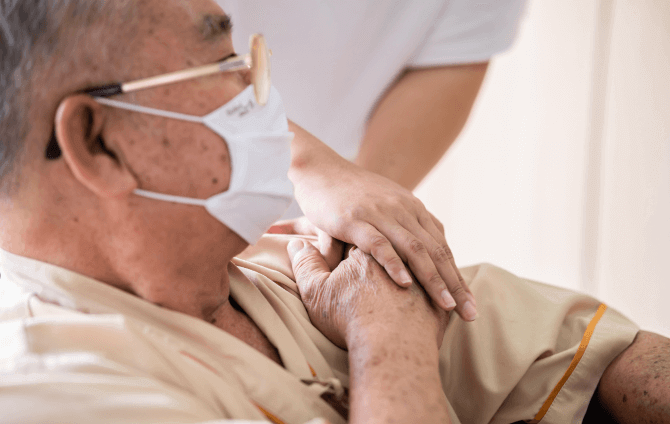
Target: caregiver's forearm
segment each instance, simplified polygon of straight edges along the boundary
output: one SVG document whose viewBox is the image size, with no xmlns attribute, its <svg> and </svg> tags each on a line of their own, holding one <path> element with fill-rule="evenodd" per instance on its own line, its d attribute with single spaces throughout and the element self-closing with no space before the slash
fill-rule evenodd
<svg viewBox="0 0 670 424">
<path fill-rule="evenodd" d="M 476 64 L 409 70 L 391 87 L 380 101 L 368 122 L 367 127 L 356 162 L 360 166 L 395 181 L 409 190 L 413 190 L 437 163 L 458 136 L 466 122 L 481 85 L 489 63 Z"/>
</svg>

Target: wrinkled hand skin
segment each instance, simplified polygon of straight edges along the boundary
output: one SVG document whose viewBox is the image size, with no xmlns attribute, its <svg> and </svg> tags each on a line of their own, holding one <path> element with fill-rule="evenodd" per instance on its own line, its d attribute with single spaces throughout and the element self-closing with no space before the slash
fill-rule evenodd
<svg viewBox="0 0 670 424">
<path fill-rule="evenodd" d="M 335 344 L 348 350 L 350 378 L 350 407 L 349 422 L 353 424 L 412 423 L 449 423 L 448 404 L 441 385 L 438 353 L 448 320 L 448 313 L 434 305 L 420 285 L 414 284 L 408 289 L 397 286 L 375 259 L 356 248 L 331 272 L 324 259 L 313 245 L 300 240 L 292 240 L 287 247 L 299 292 L 313 324 Z"/>
<path fill-rule="evenodd" d="M 306 217 L 317 227 L 334 238 L 356 246 L 373 257 L 383 267 L 394 282 L 404 288 L 412 285 L 412 276 L 405 266 L 406 262 L 416 278 L 436 304 L 446 311 L 454 309 L 465 321 L 473 321 L 476 317 L 476 303 L 472 294 L 461 276 L 445 238 L 442 224 L 433 217 L 413 194 L 399 185 L 383 177 L 363 169 L 343 159 L 313 136 L 291 122 L 290 128 L 296 135 L 292 145 L 292 163 L 289 175 L 295 187 L 295 196 Z"/>
<path fill-rule="evenodd" d="M 435 339 L 438 347 L 440 347 L 448 321 L 448 314 L 432 302 L 420 285 L 414 284 L 408 289 L 402 288 L 393 283 L 383 268 L 369 255 L 354 247 L 350 252 L 348 258 L 344 260 L 331 272 L 320 253 L 311 244 L 296 240 L 290 243 L 288 248 L 301 297 L 313 324 L 336 345 L 342 348 L 347 348 L 347 341 L 356 336 L 357 332 L 364 331 L 372 325 L 376 326 L 381 322 L 390 331 L 415 327 L 430 333 Z"/>
</svg>

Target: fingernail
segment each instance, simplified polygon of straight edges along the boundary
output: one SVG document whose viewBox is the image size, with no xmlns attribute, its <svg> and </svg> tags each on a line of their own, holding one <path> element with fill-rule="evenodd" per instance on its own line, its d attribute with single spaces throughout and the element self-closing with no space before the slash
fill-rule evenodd
<svg viewBox="0 0 670 424">
<path fill-rule="evenodd" d="M 457 305 L 455 301 L 449 292 L 446 289 L 441 292 L 441 296 L 444 304 L 444 308 L 448 310 L 454 309 L 453 308 Z"/>
<path fill-rule="evenodd" d="M 288 254 L 289 252 L 289 256 L 292 260 L 294 258 L 296 254 L 304 248 L 304 243 L 303 241 L 298 239 L 294 239 L 289 242 L 287 246 Z"/>
<path fill-rule="evenodd" d="M 400 273 L 401 283 L 406 286 L 410 286 L 411 285 L 413 281 L 411 276 L 407 270 L 403 269 Z"/>
<path fill-rule="evenodd" d="M 465 320 L 470 321 L 474 321 L 478 317 L 476 309 L 470 301 L 466 301 L 462 309 L 462 315 Z"/>
</svg>

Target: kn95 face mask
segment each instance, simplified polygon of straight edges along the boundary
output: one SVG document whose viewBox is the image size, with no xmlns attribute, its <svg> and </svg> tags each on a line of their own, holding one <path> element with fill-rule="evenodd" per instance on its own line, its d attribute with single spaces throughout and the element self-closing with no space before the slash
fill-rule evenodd
<svg viewBox="0 0 670 424">
<path fill-rule="evenodd" d="M 290 145 L 294 135 L 288 129 L 288 122 L 280 95 L 275 88 L 271 87 L 267 105 L 259 106 L 255 99 L 253 86 L 249 86 L 229 102 L 203 117 L 171 112 L 103 98 L 95 98 L 97 102 L 109 106 L 174 119 L 204 124 L 223 138 L 227 144 L 231 160 L 231 176 L 228 190 L 206 199 L 199 199 L 169 195 L 138 189 L 134 190 L 136 195 L 163 201 L 202 206 L 214 217 L 235 232 L 250 244 L 256 243 L 269 227 L 283 215 L 293 199 L 293 185 L 287 177 L 291 160 Z"/>
</svg>

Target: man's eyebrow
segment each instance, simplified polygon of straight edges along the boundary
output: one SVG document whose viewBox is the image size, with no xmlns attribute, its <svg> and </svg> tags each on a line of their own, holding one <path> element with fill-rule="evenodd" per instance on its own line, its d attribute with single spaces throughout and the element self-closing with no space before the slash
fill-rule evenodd
<svg viewBox="0 0 670 424">
<path fill-rule="evenodd" d="M 214 39 L 224 35 L 228 37 L 230 36 L 233 26 L 231 17 L 226 14 L 205 14 L 203 17 L 199 26 L 199 30 L 206 40 Z"/>
</svg>

